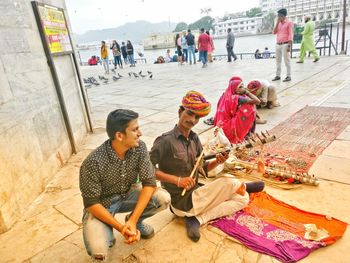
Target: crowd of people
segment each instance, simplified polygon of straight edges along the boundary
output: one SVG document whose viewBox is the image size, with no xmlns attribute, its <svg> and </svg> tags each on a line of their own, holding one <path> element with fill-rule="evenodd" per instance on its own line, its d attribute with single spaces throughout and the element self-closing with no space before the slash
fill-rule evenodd
<svg viewBox="0 0 350 263">
<path fill-rule="evenodd" d="M 112 50 L 113 58 L 114 69 L 121 68 L 123 68 L 123 63 L 124 61 L 124 65 L 130 65 L 130 67 L 135 67 L 136 65 L 135 59 L 134 56 L 134 48 L 130 40 L 127 40 L 127 42 L 122 42 L 121 46 L 116 40 L 113 40 L 112 44 L 110 45 L 109 49 Z M 109 74 L 110 69 L 109 66 L 109 59 L 108 47 L 105 41 L 101 41 L 101 45 L 100 49 L 102 65 L 103 65 L 105 72 L 105 74 Z M 141 58 L 144 55 L 141 53 L 138 54 Z M 91 66 L 93 64 L 87 63 Z"/>
</svg>

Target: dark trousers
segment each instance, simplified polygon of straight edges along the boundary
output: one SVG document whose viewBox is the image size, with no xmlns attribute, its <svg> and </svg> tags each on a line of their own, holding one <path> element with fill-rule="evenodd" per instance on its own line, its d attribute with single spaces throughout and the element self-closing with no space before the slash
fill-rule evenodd
<svg viewBox="0 0 350 263">
<path fill-rule="evenodd" d="M 233 47 L 227 47 L 228 62 L 229 62 L 233 61 L 230 59 L 233 57 L 235 61 L 237 58 L 237 56 L 235 54 L 233 50 Z"/>
</svg>

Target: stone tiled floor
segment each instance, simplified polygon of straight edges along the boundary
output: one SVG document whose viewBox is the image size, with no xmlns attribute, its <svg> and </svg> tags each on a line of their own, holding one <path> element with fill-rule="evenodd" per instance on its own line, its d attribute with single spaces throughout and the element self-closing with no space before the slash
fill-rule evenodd
<svg viewBox="0 0 350 263">
<path fill-rule="evenodd" d="M 177 110 L 186 91 L 193 89 L 204 93 L 215 109 L 217 100 L 225 89 L 229 78 L 233 75 L 241 76 L 246 81 L 253 77 L 271 79 L 274 75 L 275 67 L 274 60 L 246 60 L 233 63 L 216 62 L 203 69 L 198 65 L 194 66 L 173 64 L 151 65 L 141 65 L 132 70 L 128 68 L 118 71 L 125 77 L 116 82 L 87 89 L 96 133 L 87 136 L 78 153 L 70 158 L 68 162 L 59 172 L 46 188 L 45 192 L 37 199 L 13 228 L 0 236 L 0 262 L 90 262 L 84 248 L 81 228 L 82 202 L 78 185 L 78 173 L 81 162 L 93 149 L 106 139 L 104 127 L 107 114 L 116 108 L 130 108 L 140 113 L 140 122 L 144 140 L 150 149 L 155 137 L 175 126 L 177 119 Z M 124 244 L 119 234 L 115 233 L 117 244 L 111 250 L 109 262 L 241 262 L 253 263 L 278 262 L 274 259 L 250 250 L 205 226 L 201 227 L 202 239 L 197 243 L 192 243 L 186 236 L 183 221 L 175 217 L 168 211 L 164 211 L 148 220 L 155 226 L 157 233 L 155 237 L 132 246 Z M 269 120 L 267 124 L 257 126 L 258 130 L 270 129 L 306 105 L 316 105 L 350 108 L 349 95 L 350 58 L 338 56 L 339 57 L 323 57 L 319 63 L 306 62 L 292 65 L 292 81 L 288 83 L 276 82 L 281 106 L 270 110 L 261 110 L 260 114 Z M 346 208 L 350 200 L 350 184 L 322 180 L 319 187 L 304 186 L 300 189 L 288 191 L 267 187 L 267 192 L 276 197 L 291 204 L 310 211 L 331 215 L 349 223 L 350 216 Z M 350 157 L 350 126 L 325 151 L 313 165 L 312 172 L 323 178 L 344 180 L 349 183 L 350 173 L 349 161 Z M 350 255 L 350 235 L 348 230 L 342 239 L 332 246 L 319 249 L 301 262 L 346 262 Z M 153 80 L 128 78 L 128 71 L 140 72 L 153 71 Z M 93 76 L 97 79 L 103 71 L 101 67 L 86 67 L 81 70 L 84 77 Z M 201 121 L 195 128 L 204 142 L 212 131 L 205 132 L 209 127 Z M 123 215 L 117 215 L 118 220 L 123 220 Z"/>
</svg>

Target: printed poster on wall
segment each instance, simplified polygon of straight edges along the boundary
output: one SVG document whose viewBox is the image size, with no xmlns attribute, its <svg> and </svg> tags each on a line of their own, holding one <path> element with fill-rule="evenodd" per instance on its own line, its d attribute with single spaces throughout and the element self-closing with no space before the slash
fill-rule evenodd
<svg viewBox="0 0 350 263">
<path fill-rule="evenodd" d="M 44 6 L 39 5 L 38 8 L 39 13 L 41 22 L 47 43 L 52 54 L 56 54 L 64 52 L 73 52 L 72 47 L 63 11 L 56 8 L 44 5 Z"/>
</svg>

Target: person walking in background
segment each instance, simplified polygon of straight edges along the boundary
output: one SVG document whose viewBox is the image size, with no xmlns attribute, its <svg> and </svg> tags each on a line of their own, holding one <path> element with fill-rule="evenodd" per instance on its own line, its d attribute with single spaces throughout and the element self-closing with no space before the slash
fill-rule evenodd
<svg viewBox="0 0 350 263">
<path fill-rule="evenodd" d="M 192 62 L 192 57 L 195 65 L 196 63 L 195 46 L 195 38 L 193 34 L 192 34 L 190 29 L 188 29 L 188 33 L 185 38 L 186 38 L 188 47 L 188 53 L 190 64 L 191 66 Z"/>
<path fill-rule="evenodd" d="M 181 39 L 181 35 L 178 33 L 177 32 L 175 39 L 175 46 L 177 51 L 178 59 L 178 63 L 180 66 L 183 62 L 182 61 L 182 54 Z"/>
<path fill-rule="evenodd" d="M 109 48 L 112 49 L 113 54 L 114 58 L 114 68 L 117 69 L 117 65 L 119 65 L 119 68 L 123 68 L 122 64 L 121 55 L 121 51 L 120 46 L 116 40 L 114 40 L 112 46 Z"/>
<path fill-rule="evenodd" d="M 277 35 L 276 40 L 276 77 L 271 81 L 276 81 L 281 79 L 281 68 L 282 56 L 287 70 L 287 75 L 283 82 L 291 81 L 291 73 L 290 54 L 293 38 L 293 34 L 294 24 L 288 20 L 287 15 L 287 10 L 283 8 L 277 11 L 278 17 L 277 22 L 272 33 Z"/>
<path fill-rule="evenodd" d="M 122 42 L 121 51 L 123 58 L 125 64 L 128 64 L 127 54 L 125 42 Z"/>
<path fill-rule="evenodd" d="M 212 54 L 215 49 L 213 39 L 211 35 L 210 34 L 209 29 L 208 31 L 207 29 L 206 34 L 209 36 L 210 40 L 208 48 L 208 60 L 209 62 L 213 62 Z"/>
<path fill-rule="evenodd" d="M 201 33 L 198 39 L 198 49 L 200 53 L 199 55 L 201 60 L 203 64 L 202 67 L 207 67 L 208 55 L 208 51 L 210 43 L 210 38 L 208 34 L 206 34 L 204 28 L 201 28 L 200 33 L 201 31 Z"/>
<path fill-rule="evenodd" d="M 106 44 L 106 42 L 105 41 L 101 41 L 101 57 L 105 72 L 105 74 L 109 74 L 109 67 L 108 54 L 108 50 Z"/>
<path fill-rule="evenodd" d="M 319 61 L 320 57 L 317 53 L 314 43 L 314 36 L 313 36 L 315 28 L 315 23 L 311 20 L 311 16 L 310 15 L 306 15 L 304 19 L 305 23 L 303 32 L 300 33 L 303 35 L 301 43 L 300 52 L 300 57 L 299 61 L 296 62 L 299 63 L 303 63 L 307 51 L 309 51 L 312 55 L 314 57 L 314 61 L 312 62 L 316 62 Z"/>
<path fill-rule="evenodd" d="M 228 28 L 227 33 L 227 39 L 226 46 L 228 57 L 228 61 L 226 62 L 232 62 L 231 58 L 233 57 L 235 62 L 237 59 L 237 57 L 233 50 L 234 46 L 235 38 L 234 34 L 232 32 L 231 28 Z"/>
<path fill-rule="evenodd" d="M 188 62 L 188 47 L 186 37 L 186 31 L 183 31 L 183 33 L 181 39 L 181 44 L 183 56 L 183 62 Z"/>
<path fill-rule="evenodd" d="M 132 44 L 130 40 L 127 40 L 126 50 L 128 58 L 130 65 L 130 67 L 135 67 L 134 53 L 134 49 Z"/>
</svg>

